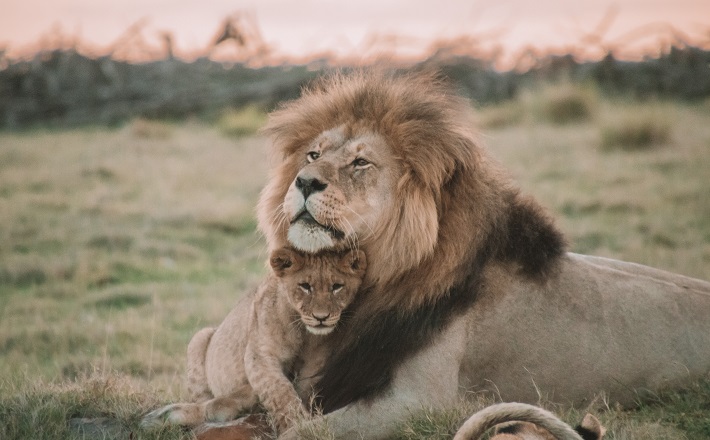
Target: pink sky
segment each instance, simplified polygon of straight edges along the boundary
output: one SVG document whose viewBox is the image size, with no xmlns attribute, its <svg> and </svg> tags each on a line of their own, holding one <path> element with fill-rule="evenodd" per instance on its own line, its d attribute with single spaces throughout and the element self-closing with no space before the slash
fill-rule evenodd
<svg viewBox="0 0 710 440">
<path fill-rule="evenodd" d="M 710 40 L 710 0 L 619 0 L 612 2 L 589 0 L 365 0 L 354 1 L 338 0 L 199 0 L 4 0 L 0 15 L 0 45 L 10 49 L 11 53 L 28 46 L 53 27 L 59 26 L 64 34 L 77 35 L 81 40 L 103 47 L 114 41 L 132 24 L 141 19 L 148 19 L 143 33 L 148 36 L 157 35 L 159 31 L 171 31 L 174 35 L 176 47 L 184 51 L 200 50 L 206 46 L 224 17 L 242 9 L 255 16 L 264 39 L 280 53 L 296 55 L 327 50 L 356 54 L 365 44 L 367 36 L 373 34 L 398 34 L 411 37 L 400 42 L 401 46 L 423 46 L 432 39 L 471 33 L 477 34 L 506 29 L 495 38 L 509 50 L 528 44 L 540 47 L 561 46 L 577 41 L 583 30 L 591 30 L 613 6 L 618 12 L 607 35 L 611 39 L 639 26 L 652 23 L 665 23 L 682 30 L 694 38 Z"/>
</svg>

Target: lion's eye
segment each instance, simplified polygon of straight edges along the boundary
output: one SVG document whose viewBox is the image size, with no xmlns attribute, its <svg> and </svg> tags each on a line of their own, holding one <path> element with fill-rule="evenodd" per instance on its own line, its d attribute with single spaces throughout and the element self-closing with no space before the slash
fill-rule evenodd
<svg viewBox="0 0 710 440">
<path fill-rule="evenodd" d="M 308 283 L 299 283 L 298 286 L 306 293 L 310 293 L 312 289 L 311 285 Z"/>
<path fill-rule="evenodd" d="M 344 286 L 343 284 L 335 283 L 332 287 L 332 293 L 335 294 L 339 293 L 343 288 Z"/>
<path fill-rule="evenodd" d="M 307 153 L 307 159 L 309 163 L 311 163 L 318 159 L 320 157 L 320 153 L 316 151 L 312 151 Z"/>
<path fill-rule="evenodd" d="M 361 158 L 356 158 L 352 163 L 352 165 L 356 168 L 364 168 L 371 164 L 370 163 L 370 162 L 365 159 Z"/>
</svg>

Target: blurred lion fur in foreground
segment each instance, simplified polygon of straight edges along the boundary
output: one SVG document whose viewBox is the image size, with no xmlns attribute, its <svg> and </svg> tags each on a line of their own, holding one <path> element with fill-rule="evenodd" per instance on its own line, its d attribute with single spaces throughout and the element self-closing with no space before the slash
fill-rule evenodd
<svg viewBox="0 0 710 440">
<path fill-rule="evenodd" d="M 454 437 L 454 440 L 479 440 L 487 430 L 495 427 L 495 435 L 489 440 L 602 440 L 606 431 L 597 418 L 591 414 L 587 413 L 579 425 L 573 429 L 552 413 L 540 407 L 521 403 L 498 403 L 485 408 L 472 415 L 459 429 Z"/>
</svg>

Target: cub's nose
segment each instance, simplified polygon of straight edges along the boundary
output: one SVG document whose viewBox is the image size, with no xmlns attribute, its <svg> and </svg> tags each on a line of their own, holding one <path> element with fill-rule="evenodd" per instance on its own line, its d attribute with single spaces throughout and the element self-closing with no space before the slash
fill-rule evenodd
<svg viewBox="0 0 710 440">
<path fill-rule="evenodd" d="M 326 313 L 324 312 L 322 313 L 314 312 L 313 311 L 312 316 L 322 324 L 330 315 L 330 313 Z"/>
<path fill-rule="evenodd" d="M 305 200 L 313 193 L 322 191 L 326 189 L 327 183 L 322 182 L 316 178 L 308 177 L 300 177 L 300 176 L 296 178 L 295 185 L 301 192 Z"/>
</svg>

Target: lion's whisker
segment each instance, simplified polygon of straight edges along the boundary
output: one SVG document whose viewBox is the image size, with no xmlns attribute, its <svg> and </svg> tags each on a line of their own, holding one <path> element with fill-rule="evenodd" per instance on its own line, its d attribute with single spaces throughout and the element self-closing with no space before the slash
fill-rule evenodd
<svg viewBox="0 0 710 440">
<path fill-rule="evenodd" d="M 368 229 L 369 233 L 366 237 L 363 238 L 368 238 L 375 235 L 375 233 L 373 229 L 369 223 L 358 213 L 350 207 L 346 206 L 347 209 L 358 217 L 365 225 Z"/>
<path fill-rule="evenodd" d="M 356 233 L 352 225 L 347 219 L 343 217 L 343 218 L 339 219 L 339 228 L 343 230 L 348 231 L 346 234 L 348 247 L 352 250 L 356 251 L 359 250 L 359 238 Z"/>
<path fill-rule="evenodd" d="M 270 220 L 271 225 L 277 230 L 285 224 L 287 220 L 286 214 L 283 208 L 284 204 L 283 202 L 277 206 L 275 210 L 272 214 Z"/>
<path fill-rule="evenodd" d="M 289 325 L 290 326 L 297 330 L 300 329 L 300 328 L 302 324 L 302 320 L 299 317 L 290 322 Z"/>
</svg>

